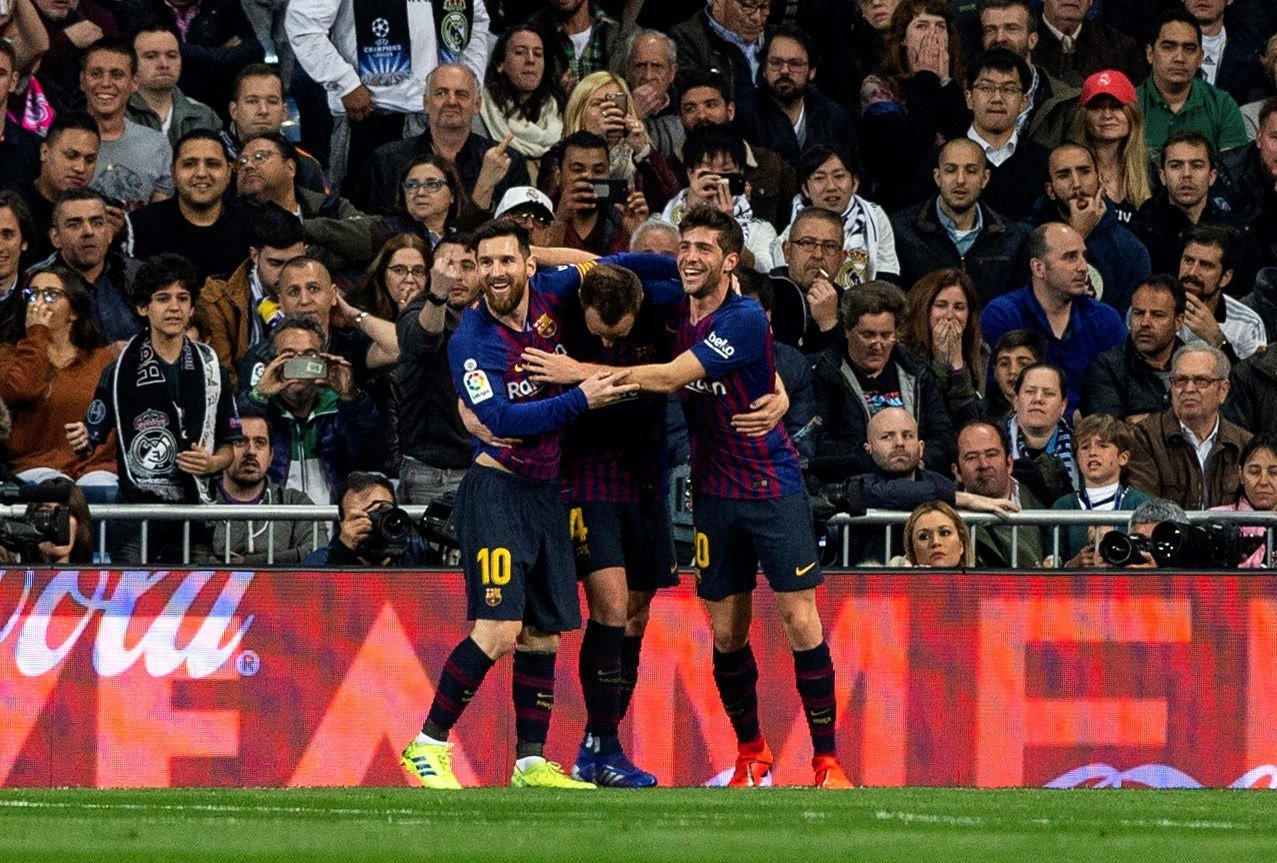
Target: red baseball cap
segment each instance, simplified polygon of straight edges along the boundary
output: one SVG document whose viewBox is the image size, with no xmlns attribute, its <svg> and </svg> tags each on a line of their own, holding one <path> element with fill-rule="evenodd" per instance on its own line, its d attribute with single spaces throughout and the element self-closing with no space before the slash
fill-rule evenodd
<svg viewBox="0 0 1277 863">
<path fill-rule="evenodd" d="M 1084 106 L 1088 105 L 1093 99 L 1100 95 L 1108 95 L 1114 98 L 1123 105 L 1127 105 L 1136 101 L 1137 97 L 1136 91 L 1130 80 L 1122 72 L 1115 70 L 1105 70 L 1093 74 L 1087 78 L 1083 84 L 1080 97 L 1080 103 Z"/>
</svg>

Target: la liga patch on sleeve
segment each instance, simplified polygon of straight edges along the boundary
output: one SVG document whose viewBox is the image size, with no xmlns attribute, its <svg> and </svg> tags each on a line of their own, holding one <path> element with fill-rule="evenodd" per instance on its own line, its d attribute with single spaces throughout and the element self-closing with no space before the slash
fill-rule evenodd
<svg viewBox="0 0 1277 863">
<path fill-rule="evenodd" d="M 481 370 L 471 370 L 464 374 L 463 381 L 466 392 L 472 404 L 478 404 L 492 397 L 493 391 L 486 373 Z"/>
</svg>

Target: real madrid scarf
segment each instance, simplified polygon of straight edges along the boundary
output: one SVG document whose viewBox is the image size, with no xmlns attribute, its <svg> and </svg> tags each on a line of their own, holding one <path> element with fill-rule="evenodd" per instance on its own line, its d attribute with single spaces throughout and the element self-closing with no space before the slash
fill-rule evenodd
<svg viewBox="0 0 1277 863">
<path fill-rule="evenodd" d="M 745 195 L 735 196 L 732 217 L 742 229 L 744 243 L 748 246 L 753 218 L 752 207 Z M 688 205 L 687 201 L 689 189 L 684 188 L 667 205 L 662 218 L 677 227 L 681 222 Z"/>
<path fill-rule="evenodd" d="M 112 382 L 116 432 L 127 478 L 140 494 L 141 501 L 194 502 L 207 499 L 207 490 L 201 481 L 177 468 L 176 455 L 196 444 L 209 452 L 213 449 L 217 407 L 221 392 L 221 375 L 216 355 L 211 349 L 185 339 L 177 365 L 176 383 L 167 377 L 147 334 L 138 334 L 129 341 L 116 362 Z"/>
<path fill-rule="evenodd" d="M 878 250 L 880 229 L 867 200 L 857 195 L 852 195 L 847 207 L 841 215 L 844 226 L 844 260 L 832 280 L 844 289 L 876 279 Z M 801 194 L 794 195 L 791 222 L 806 205 Z"/>
<path fill-rule="evenodd" d="M 406 0 L 355 0 L 353 7 L 355 23 L 357 69 L 361 82 L 367 87 L 387 87 L 397 85 L 408 79 L 411 74 L 410 34 Z"/>
<path fill-rule="evenodd" d="M 446 63 L 461 63 L 464 51 L 468 46 L 473 34 L 474 7 L 473 0 L 432 0 L 433 13 L 437 34 L 437 41 L 441 62 Z"/>
<path fill-rule="evenodd" d="M 1077 473 L 1074 456 L 1071 428 L 1064 419 L 1060 419 L 1057 423 L 1054 431 L 1044 450 L 1045 454 L 1053 455 L 1059 459 L 1076 485 Z M 1008 423 L 1008 434 L 1016 458 L 1028 459 L 1030 455 L 1027 443 L 1016 419 L 1013 415 Z"/>
</svg>

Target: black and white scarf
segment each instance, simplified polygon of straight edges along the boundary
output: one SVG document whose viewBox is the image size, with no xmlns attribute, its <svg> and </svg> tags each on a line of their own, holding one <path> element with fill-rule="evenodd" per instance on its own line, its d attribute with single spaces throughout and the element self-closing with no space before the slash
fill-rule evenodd
<svg viewBox="0 0 1277 863">
<path fill-rule="evenodd" d="M 189 503 L 208 500 L 206 483 L 177 469 L 176 455 L 196 444 L 210 453 L 214 449 L 217 408 L 221 394 L 221 375 L 217 358 L 212 349 L 185 339 L 179 360 L 176 388 L 166 376 L 147 334 L 138 334 L 127 343 L 115 365 L 112 394 L 118 443 L 127 477 L 143 499 Z"/>
<path fill-rule="evenodd" d="M 1043 452 L 1057 457 L 1076 483 L 1077 471 L 1075 466 L 1074 449 L 1071 428 L 1063 418 L 1058 421 L 1055 429 Z M 1007 425 L 1011 444 L 1017 458 L 1029 459 L 1030 455 L 1024 435 L 1020 430 L 1016 419 L 1013 415 Z"/>
</svg>

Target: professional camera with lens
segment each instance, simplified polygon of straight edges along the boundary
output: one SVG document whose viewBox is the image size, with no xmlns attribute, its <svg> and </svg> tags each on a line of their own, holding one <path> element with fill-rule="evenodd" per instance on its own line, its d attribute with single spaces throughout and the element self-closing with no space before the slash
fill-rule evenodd
<svg viewBox="0 0 1277 863">
<path fill-rule="evenodd" d="M 455 496 L 449 493 L 441 495 L 427 505 L 420 524 L 420 529 L 424 538 L 444 551 L 459 550 L 460 546 L 453 519 L 454 514 Z"/>
<path fill-rule="evenodd" d="M 415 528 L 411 517 L 407 512 L 390 502 L 384 500 L 367 512 L 372 525 L 371 531 L 361 544 L 359 550 L 361 554 L 370 559 L 381 559 L 387 557 L 394 557 L 402 553 Z"/>
<path fill-rule="evenodd" d="M 45 541 L 58 545 L 70 544 L 70 512 L 67 506 L 69 490 L 45 485 L 34 486 L 16 482 L 0 482 L 0 504 L 11 505 L 16 503 L 53 504 L 52 506 L 31 506 L 23 517 L 0 517 L 0 546 L 21 556 L 23 560 L 35 560 L 38 556 L 38 546 Z"/>
<path fill-rule="evenodd" d="M 1114 530 L 1104 534 L 1100 541 L 1099 552 L 1104 562 L 1113 567 L 1125 567 L 1145 562 L 1142 552 L 1148 552 L 1151 556 L 1153 549 L 1150 539 L 1142 534 L 1134 533 L 1127 534 Z"/>
<path fill-rule="evenodd" d="M 1147 551 L 1160 567 L 1170 567 L 1182 569 L 1209 569 L 1234 568 L 1257 548 L 1262 539 L 1243 537 L 1237 525 L 1221 524 L 1195 525 L 1167 521 L 1156 524 L 1149 537 L 1112 531 L 1104 536 L 1099 545 L 1100 556 L 1111 566 L 1124 567 L 1144 562 L 1142 552 Z"/>
</svg>

